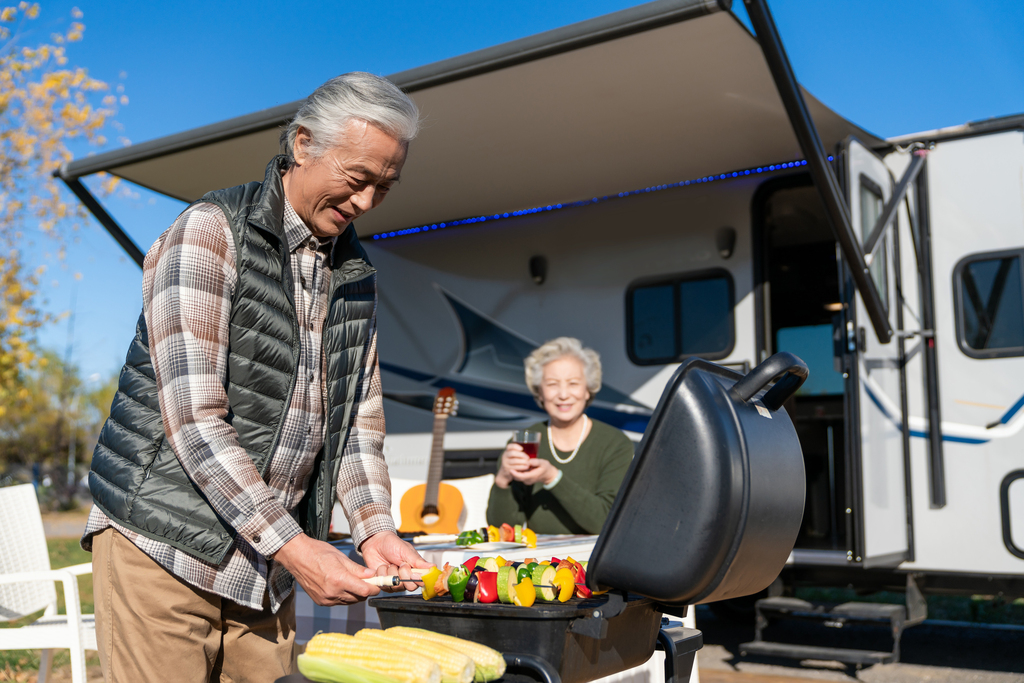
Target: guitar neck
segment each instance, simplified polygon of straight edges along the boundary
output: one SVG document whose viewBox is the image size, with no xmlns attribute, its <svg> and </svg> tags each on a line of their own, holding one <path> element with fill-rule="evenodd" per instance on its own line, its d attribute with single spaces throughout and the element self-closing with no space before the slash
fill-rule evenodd
<svg viewBox="0 0 1024 683">
<path fill-rule="evenodd" d="M 431 452 L 424 501 L 424 508 L 437 507 L 439 487 L 442 477 L 444 457 L 444 437 L 446 430 L 448 415 L 444 414 L 436 414 L 434 419 Z"/>
</svg>

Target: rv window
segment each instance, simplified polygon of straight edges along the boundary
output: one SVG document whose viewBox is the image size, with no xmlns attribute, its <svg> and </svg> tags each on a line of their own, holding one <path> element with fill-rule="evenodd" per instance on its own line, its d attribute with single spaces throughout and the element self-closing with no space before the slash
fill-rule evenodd
<svg viewBox="0 0 1024 683">
<path fill-rule="evenodd" d="M 882 191 L 875 183 L 865 176 L 860 177 L 860 208 L 862 240 L 866 240 L 872 232 L 884 207 Z M 881 239 L 875 249 L 874 256 L 869 269 L 880 296 L 887 310 L 889 306 L 888 296 L 886 239 Z"/>
<path fill-rule="evenodd" d="M 725 270 L 716 270 L 694 274 L 680 275 L 632 284 L 627 291 L 627 336 L 628 354 L 633 362 L 642 365 L 676 362 L 688 356 L 698 356 L 710 359 L 722 359 L 731 352 L 734 342 L 732 307 L 733 303 L 733 287 L 731 278 Z"/>
<path fill-rule="evenodd" d="M 1024 251 L 972 255 L 962 260 L 954 270 L 954 290 L 956 294 L 958 339 L 961 348 L 967 355 L 978 358 L 988 358 L 1024 355 L 1024 285 L 1021 262 Z"/>
</svg>

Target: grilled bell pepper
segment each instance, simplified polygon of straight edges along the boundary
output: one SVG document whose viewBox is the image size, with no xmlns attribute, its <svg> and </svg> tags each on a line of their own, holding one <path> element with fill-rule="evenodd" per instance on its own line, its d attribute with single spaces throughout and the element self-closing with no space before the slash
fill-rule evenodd
<svg viewBox="0 0 1024 683">
<path fill-rule="evenodd" d="M 500 533 L 497 527 L 492 525 L 487 528 L 487 542 L 496 542 L 500 540 Z"/>
<path fill-rule="evenodd" d="M 536 597 L 536 590 L 530 578 L 527 577 L 515 586 L 515 594 L 513 598 L 514 604 L 518 606 L 529 607 L 534 604 Z"/>
<path fill-rule="evenodd" d="M 520 565 L 517 571 L 517 582 L 521 582 L 525 578 L 531 576 L 532 572 L 529 564 L 524 563 Z"/>
<path fill-rule="evenodd" d="M 454 602 L 463 602 L 467 585 L 469 581 L 470 575 L 469 571 L 462 565 L 460 565 L 453 570 L 448 579 L 448 588 Z"/>
<path fill-rule="evenodd" d="M 532 548 L 537 548 L 537 534 L 531 529 L 524 529 L 522 532 L 522 542 L 526 543 L 527 547 Z"/>
<path fill-rule="evenodd" d="M 429 571 L 422 576 L 423 587 L 422 594 L 424 599 L 427 600 L 433 599 L 436 595 L 434 586 L 437 579 L 441 574 L 441 570 L 435 566 Z"/>
<path fill-rule="evenodd" d="M 497 582 L 498 572 L 481 572 L 479 575 L 479 588 L 474 601 L 484 603 L 492 603 L 498 601 Z"/>
<path fill-rule="evenodd" d="M 476 556 L 469 559 L 462 563 L 468 571 L 472 572 L 476 566 L 479 558 L 480 557 Z"/>
<path fill-rule="evenodd" d="M 574 594 L 576 590 L 574 572 L 570 567 L 566 566 L 557 570 L 553 583 L 559 590 L 557 598 L 560 602 L 567 602 Z"/>
<path fill-rule="evenodd" d="M 576 581 L 576 596 L 582 598 L 591 598 L 592 592 L 586 585 L 586 571 L 579 563 L 575 563 L 578 570 L 575 577 Z"/>
<path fill-rule="evenodd" d="M 457 539 L 456 544 L 460 546 L 467 546 L 482 542 L 484 538 L 477 530 L 469 530 L 460 533 Z"/>
</svg>

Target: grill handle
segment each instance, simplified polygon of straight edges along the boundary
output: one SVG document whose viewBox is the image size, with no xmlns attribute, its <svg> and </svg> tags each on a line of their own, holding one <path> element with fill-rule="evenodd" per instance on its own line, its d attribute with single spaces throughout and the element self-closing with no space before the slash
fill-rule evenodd
<svg viewBox="0 0 1024 683">
<path fill-rule="evenodd" d="M 530 677 L 543 683 L 561 683 L 561 679 L 557 670 L 545 659 L 536 655 L 519 653 L 504 653 L 503 657 L 509 670 L 526 670 L 531 673 Z"/>
<path fill-rule="evenodd" d="M 787 399 L 795 393 L 808 377 L 809 371 L 806 363 L 796 356 L 787 352 L 781 352 L 773 355 L 760 364 L 733 386 L 730 392 L 734 399 L 740 402 L 747 402 L 774 380 L 778 380 L 762 399 L 762 403 L 770 410 L 777 411 Z"/>
</svg>

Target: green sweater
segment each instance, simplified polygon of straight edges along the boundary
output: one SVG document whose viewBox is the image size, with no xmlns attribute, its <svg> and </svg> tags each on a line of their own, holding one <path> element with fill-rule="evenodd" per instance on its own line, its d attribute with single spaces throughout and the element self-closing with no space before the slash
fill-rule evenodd
<svg viewBox="0 0 1024 683">
<path fill-rule="evenodd" d="M 545 490 L 540 482 L 529 487 L 514 480 L 507 490 L 492 485 L 487 511 L 487 521 L 491 525 L 528 523 L 528 527 L 541 534 L 596 534 L 600 532 L 627 471 L 634 453 L 634 445 L 620 430 L 593 419 L 590 432 L 572 462 L 562 464 L 554 460 L 548 443 L 546 422 L 537 423 L 528 429 L 542 433 L 537 457 L 548 460 L 564 472 L 561 479 L 551 490 Z M 572 452 L 558 451 L 559 458 L 566 459 Z"/>
</svg>

